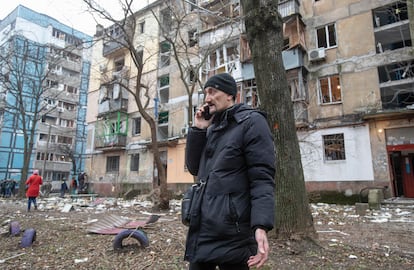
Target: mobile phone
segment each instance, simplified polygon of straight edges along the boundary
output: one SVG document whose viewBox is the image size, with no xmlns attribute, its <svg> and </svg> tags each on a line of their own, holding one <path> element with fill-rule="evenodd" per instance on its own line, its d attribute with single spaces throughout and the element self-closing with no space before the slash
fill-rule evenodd
<svg viewBox="0 0 414 270">
<path fill-rule="evenodd" d="M 202 114 L 205 120 L 210 120 L 212 116 L 212 114 L 210 114 L 209 106 L 207 104 L 205 107 L 204 105 L 204 110 Z"/>
</svg>

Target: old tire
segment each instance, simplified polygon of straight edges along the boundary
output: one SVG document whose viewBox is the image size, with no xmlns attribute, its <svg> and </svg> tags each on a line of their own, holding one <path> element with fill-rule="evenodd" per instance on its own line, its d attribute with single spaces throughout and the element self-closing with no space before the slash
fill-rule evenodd
<svg viewBox="0 0 414 270">
<path fill-rule="evenodd" d="M 31 228 L 25 230 L 21 240 L 20 248 L 21 247 L 23 248 L 31 246 L 36 239 L 36 233 L 35 229 Z"/>
<path fill-rule="evenodd" d="M 9 234 L 12 236 L 16 236 L 20 234 L 20 224 L 16 221 L 12 221 L 11 223 L 10 221 L 9 230 Z"/>
<path fill-rule="evenodd" d="M 124 230 L 117 234 L 113 242 L 113 247 L 116 251 L 116 249 L 122 249 L 123 247 L 123 243 L 122 245 L 123 240 L 130 237 L 135 239 L 140 243 L 142 247 L 147 247 L 149 246 L 149 242 L 148 238 L 144 232 L 140 230 Z"/>
</svg>

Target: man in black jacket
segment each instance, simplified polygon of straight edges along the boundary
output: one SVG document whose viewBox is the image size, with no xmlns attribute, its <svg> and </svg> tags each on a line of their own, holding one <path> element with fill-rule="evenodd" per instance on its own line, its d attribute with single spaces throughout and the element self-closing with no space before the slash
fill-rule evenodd
<svg viewBox="0 0 414 270">
<path fill-rule="evenodd" d="M 217 265 L 221 270 L 242 270 L 251 267 L 261 267 L 268 258 L 269 248 L 267 232 L 273 228 L 274 218 L 274 193 L 275 153 L 272 135 L 265 117 L 262 113 L 243 104 L 235 104 L 235 99 L 237 92 L 237 86 L 233 77 L 225 72 L 209 78 L 204 87 L 205 105 L 199 108 L 195 115 L 194 126 L 190 129 L 187 137 L 186 154 L 186 164 L 191 174 L 196 175 L 199 182 L 206 182 L 200 207 L 193 214 L 190 221 L 186 244 L 185 259 L 190 262 L 190 270 L 215 270 Z M 207 110 L 213 117 L 205 117 Z"/>
</svg>

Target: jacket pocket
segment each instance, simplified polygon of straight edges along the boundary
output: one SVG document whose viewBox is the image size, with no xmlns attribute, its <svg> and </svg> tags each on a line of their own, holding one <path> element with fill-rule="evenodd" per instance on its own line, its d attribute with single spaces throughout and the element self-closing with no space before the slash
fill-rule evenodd
<svg viewBox="0 0 414 270">
<path fill-rule="evenodd" d="M 230 194 L 217 195 L 215 196 L 205 194 L 203 206 L 202 211 L 202 221 L 203 233 L 212 236 L 225 238 L 229 237 L 233 237 L 239 233 L 240 233 L 239 222 L 239 217 L 237 213 L 236 206 L 232 201 Z"/>
</svg>

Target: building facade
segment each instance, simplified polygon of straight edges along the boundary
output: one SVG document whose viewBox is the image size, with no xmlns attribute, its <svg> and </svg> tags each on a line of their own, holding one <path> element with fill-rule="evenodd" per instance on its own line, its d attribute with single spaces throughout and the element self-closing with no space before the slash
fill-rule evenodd
<svg viewBox="0 0 414 270">
<path fill-rule="evenodd" d="M 279 12 L 284 21 L 284 46 L 282 55 L 294 108 L 306 184 L 308 191 L 330 190 L 358 194 L 362 189 L 374 187 L 386 189 L 395 196 L 413 197 L 414 133 L 412 118 L 414 114 L 413 55 L 413 1 L 339 1 L 323 0 L 307 1 L 279 1 Z M 235 77 L 239 87 L 239 101 L 256 107 L 260 101 L 260 91 L 256 90 L 252 65 L 242 23 L 237 20 L 241 11 L 238 1 L 199 1 L 200 6 L 214 13 L 204 15 L 203 26 L 199 41 L 201 50 L 213 43 L 222 42 L 222 48 L 210 54 L 204 72 L 206 78 L 219 72 L 229 72 Z M 217 13 L 226 18 L 225 22 L 217 19 Z"/>
<path fill-rule="evenodd" d="M 0 150 L 0 179 L 13 179 L 20 180 L 25 157 L 29 162 L 27 174 L 30 174 L 34 169 L 38 169 L 46 182 L 51 181 L 54 189 L 60 187 L 60 180 L 74 176 L 84 169 L 84 154 L 86 147 L 86 109 L 90 67 L 89 54 L 86 43 L 90 43 L 91 37 L 61 23 L 50 17 L 20 5 L 0 22 L 0 44 L 2 51 L 2 73 L 0 91 L 2 95 L 0 131 L 1 135 Z M 16 106 L 16 102 L 22 102 L 23 107 Z M 29 144 L 33 146 L 30 152 Z"/>
<path fill-rule="evenodd" d="M 350 189 L 356 192 L 366 186 L 387 187 L 394 196 L 414 197 L 413 174 L 414 135 L 413 110 L 414 99 L 413 46 L 413 1 L 336 1 L 322 0 L 320 1 L 302 1 L 301 12 L 306 28 L 308 83 L 309 102 L 308 111 L 309 130 L 299 131 L 299 136 L 305 140 L 309 140 L 315 144 L 303 145 L 303 160 L 307 184 L 310 189 L 328 188 L 341 190 Z"/>
<path fill-rule="evenodd" d="M 355 1 L 316 0 L 312 1 L 288 0 L 279 2 L 279 11 L 284 21 L 284 46 L 282 55 L 292 99 L 300 144 L 306 185 L 309 191 L 330 190 L 356 194 L 366 187 L 386 188 L 395 196 L 413 197 L 414 136 L 413 111 L 414 100 L 413 47 L 413 1 L 390 0 L 382 1 L 367 0 Z M 231 73 L 238 83 L 237 101 L 256 107 L 260 105 L 260 91 L 256 86 L 253 65 L 242 19 L 243 12 L 239 1 L 202 0 L 198 1 L 184 1 L 180 8 L 191 15 L 192 26 L 181 28 L 182 43 L 194 47 L 187 68 L 195 67 L 201 83 L 195 92 L 185 92 L 186 87 L 198 83 L 189 77 L 186 83 L 181 80 L 180 65 L 174 57 L 176 43 L 165 34 L 168 25 L 175 27 L 174 18 L 165 8 L 169 1 L 157 1 L 137 13 L 137 45 L 142 47 L 145 61 L 144 80 L 151 98 L 147 110 L 157 121 L 157 131 L 169 186 L 173 188 L 193 182 L 184 165 L 185 137 L 194 109 L 203 99 L 201 85 L 212 75 L 223 72 Z M 94 52 L 88 110 L 88 170 L 96 184 L 96 190 L 104 189 L 106 193 L 156 186 L 157 176 L 150 144 L 149 127 L 140 115 L 131 95 L 123 92 L 121 87 L 105 87 L 107 78 L 113 81 L 117 73 L 127 74 L 129 86 L 135 71 L 127 51 L 103 41 L 94 48 Z M 122 183 L 130 183 L 129 188 L 122 187 Z M 116 29 L 104 29 L 116 33 Z"/>
</svg>

